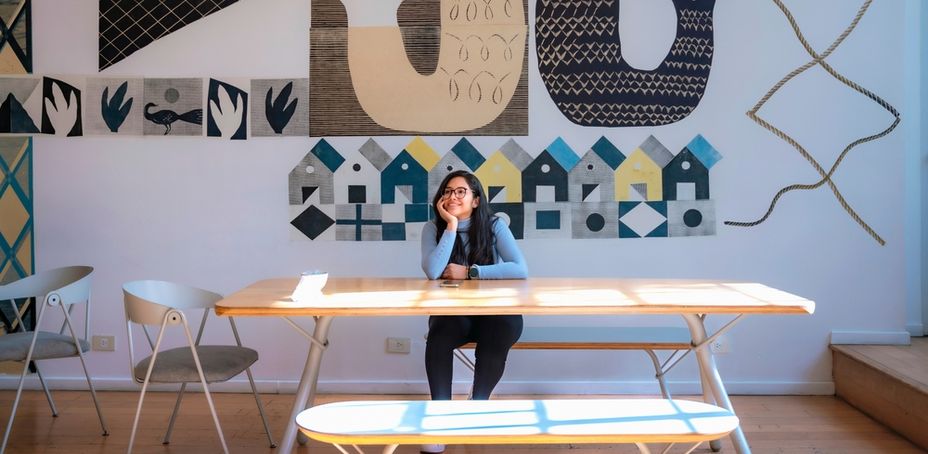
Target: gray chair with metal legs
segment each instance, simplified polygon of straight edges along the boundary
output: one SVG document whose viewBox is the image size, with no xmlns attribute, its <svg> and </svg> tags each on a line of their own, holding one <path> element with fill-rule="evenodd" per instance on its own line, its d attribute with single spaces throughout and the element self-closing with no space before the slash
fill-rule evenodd
<svg viewBox="0 0 928 454">
<path fill-rule="evenodd" d="M 87 368 L 84 353 L 89 350 L 90 294 L 92 267 L 84 266 L 72 266 L 54 269 L 23 278 L 0 287 L 0 301 L 8 300 L 14 312 L 16 330 L 0 337 L 0 361 L 23 361 L 23 367 L 12 409 L 0 449 L 0 453 L 4 452 L 11 432 L 30 362 L 34 364 L 38 377 L 47 399 L 53 416 L 57 416 L 57 409 L 36 361 L 61 358 L 79 357 L 100 422 L 105 437 L 108 433 L 91 378 Z M 15 301 L 35 297 L 36 323 L 32 331 L 25 331 L 22 316 L 28 306 L 18 307 Z M 60 309 L 63 319 L 62 326 L 58 332 L 41 331 L 40 328 L 49 311 Z M 72 320 L 76 304 L 84 303 L 84 335 L 81 339 L 76 335 Z"/>
<path fill-rule="evenodd" d="M 207 319 L 221 295 L 201 289 L 163 281 L 144 280 L 126 283 L 123 287 L 129 346 L 130 365 L 133 377 L 142 387 L 128 448 L 131 454 L 146 391 L 150 383 L 181 383 L 178 395 L 163 443 L 169 443 L 174 424 L 187 383 L 198 382 L 202 385 L 224 452 L 229 453 L 215 408 L 208 389 L 208 383 L 224 382 L 246 371 L 271 448 L 276 447 L 249 367 L 259 358 L 257 352 L 242 345 L 234 320 L 228 317 L 236 345 L 199 345 Z M 132 327 L 133 323 L 141 325 L 152 354 L 136 363 L 133 341 Z M 167 329 L 173 327 L 182 328 L 188 345 L 182 347 L 162 349 L 162 343 Z M 204 310 L 195 340 L 191 333 L 184 310 Z M 155 341 L 147 328 L 151 326 L 159 326 Z"/>
</svg>

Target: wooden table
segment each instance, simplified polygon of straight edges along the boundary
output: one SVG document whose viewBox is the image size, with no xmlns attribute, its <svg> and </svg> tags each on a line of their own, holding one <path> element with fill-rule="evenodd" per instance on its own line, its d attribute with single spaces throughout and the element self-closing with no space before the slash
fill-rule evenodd
<svg viewBox="0 0 928 454">
<path fill-rule="evenodd" d="M 215 311 L 221 316 L 275 316 L 287 318 L 293 316 L 314 316 L 315 330 L 309 335 L 311 345 L 280 451 L 285 454 L 290 453 L 297 438 L 296 416 L 311 403 L 315 391 L 322 355 L 327 343 L 327 333 L 335 316 L 497 315 L 502 314 L 547 315 L 596 315 L 677 314 L 683 317 L 690 331 L 704 390 L 720 406 L 734 412 L 708 344 L 747 314 L 813 314 L 815 302 L 757 283 L 696 280 L 659 280 L 600 278 L 535 278 L 524 280 L 467 280 L 457 288 L 440 287 L 439 282 L 418 278 L 330 278 L 319 298 L 297 302 L 290 299 L 299 277 L 259 281 L 219 301 Z M 737 317 L 709 336 L 703 323 L 709 314 L 731 314 Z M 749 453 L 750 449 L 740 427 L 730 434 L 737 453 Z"/>
</svg>

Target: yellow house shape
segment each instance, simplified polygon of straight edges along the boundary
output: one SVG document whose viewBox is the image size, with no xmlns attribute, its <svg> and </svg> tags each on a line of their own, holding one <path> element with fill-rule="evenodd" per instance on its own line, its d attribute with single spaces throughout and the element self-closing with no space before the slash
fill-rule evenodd
<svg viewBox="0 0 928 454">
<path fill-rule="evenodd" d="M 617 201 L 641 200 L 652 201 L 663 201 L 663 167 L 673 159 L 673 154 L 651 135 L 645 142 L 629 155 L 615 170 L 615 197 Z"/>
<path fill-rule="evenodd" d="M 490 196 L 489 187 L 505 187 L 505 196 L 504 200 L 493 200 L 494 203 L 501 202 L 517 203 L 522 202 L 522 187 L 521 170 L 514 165 L 501 151 L 495 151 L 474 173 L 483 185 L 484 192 L 489 200 Z"/>
<path fill-rule="evenodd" d="M 434 149 L 425 142 L 422 138 L 417 136 L 404 148 L 415 160 L 421 164 L 426 171 L 430 171 L 439 161 L 440 157 Z"/>
</svg>

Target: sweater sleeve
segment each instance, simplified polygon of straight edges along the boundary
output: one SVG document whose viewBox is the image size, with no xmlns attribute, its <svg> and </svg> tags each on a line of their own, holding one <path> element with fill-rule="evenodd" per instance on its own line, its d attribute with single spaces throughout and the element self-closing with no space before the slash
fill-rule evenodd
<svg viewBox="0 0 928 454">
<path fill-rule="evenodd" d="M 447 231 L 443 231 L 440 241 L 436 241 L 437 226 L 432 222 L 426 222 L 421 233 L 421 266 L 428 279 L 438 279 L 446 268 L 450 260 L 455 240 L 456 232 Z"/>
<path fill-rule="evenodd" d="M 490 265 L 478 265 L 478 274 L 480 279 L 524 279 L 528 277 L 527 264 L 521 252 L 511 231 L 506 223 L 501 220 L 497 220 L 493 225 L 493 231 L 495 239 L 495 247 L 499 258 L 496 264 Z"/>
</svg>

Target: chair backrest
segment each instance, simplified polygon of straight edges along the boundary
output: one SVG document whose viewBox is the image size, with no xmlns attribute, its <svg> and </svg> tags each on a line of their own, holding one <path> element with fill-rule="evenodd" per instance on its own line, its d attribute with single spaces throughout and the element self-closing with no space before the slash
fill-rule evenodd
<svg viewBox="0 0 928 454">
<path fill-rule="evenodd" d="M 0 287 L 0 300 L 10 300 L 34 297 L 44 302 L 51 296 L 54 301 L 46 301 L 52 304 L 59 304 L 67 305 L 88 302 L 90 293 L 91 283 L 90 276 L 94 269 L 89 266 L 70 266 L 44 271 L 18 280 Z"/>
<path fill-rule="evenodd" d="M 9 301 L 16 313 L 17 322 L 21 324 L 20 313 L 14 301 L 18 299 L 35 298 L 38 314 L 36 321 L 36 330 L 41 323 L 44 311 L 44 305 L 60 306 L 66 318 L 73 308 L 68 306 L 83 303 L 88 303 L 85 308 L 84 325 L 84 340 L 88 338 L 90 331 L 90 322 L 91 316 L 89 304 L 92 280 L 91 275 L 94 269 L 89 266 L 68 266 L 45 271 L 23 278 L 0 287 L 0 301 Z M 64 333 L 67 321 L 62 323 L 59 333 Z M 20 324 L 20 330 L 25 328 Z"/>
<path fill-rule="evenodd" d="M 195 309 L 210 309 L 221 299 L 221 295 L 201 289 L 171 282 L 152 280 L 141 280 L 129 282 L 123 285 L 124 301 L 128 321 L 145 325 L 161 325 L 166 314 L 172 310 Z"/>
</svg>

